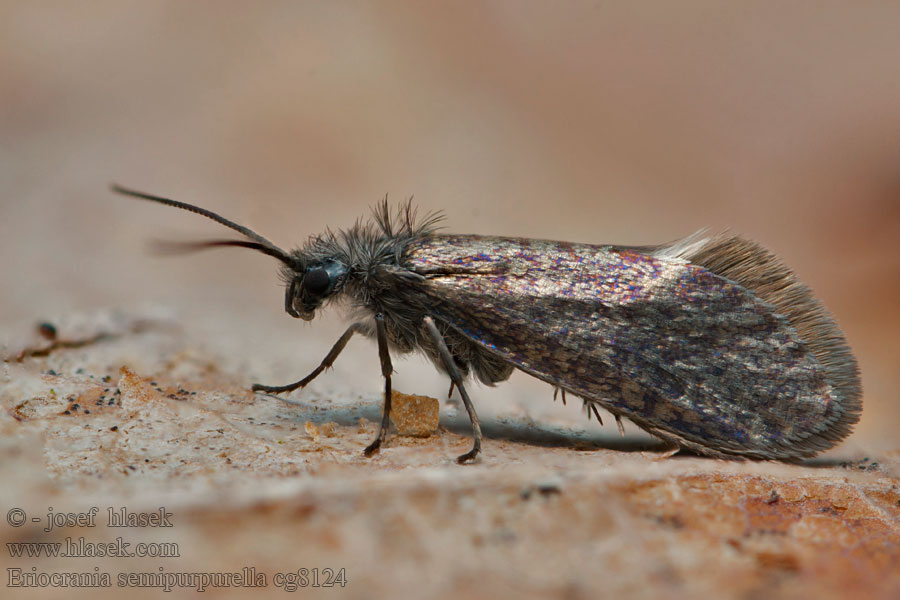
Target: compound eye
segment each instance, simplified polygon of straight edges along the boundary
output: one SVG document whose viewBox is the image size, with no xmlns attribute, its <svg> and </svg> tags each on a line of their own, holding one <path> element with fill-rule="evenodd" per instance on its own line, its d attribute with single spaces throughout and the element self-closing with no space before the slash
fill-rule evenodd
<svg viewBox="0 0 900 600">
<path fill-rule="evenodd" d="M 331 281 L 328 272 L 323 268 L 314 268 L 307 271 L 304 276 L 302 282 L 303 289 L 309 294 L 315 296 L 322 295 L 329 289 Z"/>
</svg>

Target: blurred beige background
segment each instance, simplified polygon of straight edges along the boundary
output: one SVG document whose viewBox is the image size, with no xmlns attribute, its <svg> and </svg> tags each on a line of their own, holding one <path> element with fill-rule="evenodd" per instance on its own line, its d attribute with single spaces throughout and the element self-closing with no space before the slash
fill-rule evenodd
<svg viewBox="0 0 900 600">
<path fill-rule="evenodd" d="M 704 228 L 736 230 L 769 246 L 800 274 L 833 311 L 861 361 L 866 411 L 850 446 L 865 451 L 897 446 L 900 312 L 900 3 L 546 2 L 441 3 L 155 2 L 0 2 L 0 333 L 22 331 L 38 320 L 101 307 L 169 306 L 216 348 L 247 347 L 272 370 L 245 374 L 250 379 L 295 380 L 316 365 L 343 327 L 337 314 L 306 325 L 286 317 L 272 259 L 231 249 L 186 258 L 159 258 L 146 253 L 146 239 L 208 237 L 223 231 L 196 216 L 111 195 L 111 181 L 205 206 L 255 229 L 282 246 L 293 246 L 326 227 L 347 227 L 385 193 L 398 200 L 413 195 L 422 209 L 444 209 L 451 231 L 521 235 L 591 242 L 658 243 Z M 342 386 L 356 393 L 377 393 L 380 388 L 374 344 L 356 340 L 322 386 Z M 550 390 L 519 375 L 503 387 L 477 390 L 478 406 L 531 399 L 550 402 Z M 447 384 L 419 359 L 396 363 L 398 388 L 441 396 Z"/>
</svg>

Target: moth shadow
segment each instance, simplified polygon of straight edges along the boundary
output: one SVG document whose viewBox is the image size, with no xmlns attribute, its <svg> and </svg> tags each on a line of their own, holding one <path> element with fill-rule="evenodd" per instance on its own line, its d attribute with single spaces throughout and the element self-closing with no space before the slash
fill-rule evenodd
<svg viewBox="0 0 900 600">
<path fill-rule="evenodd" d="M 664 451 L 667 447 L 664 442 L 642 432 L 621 436 L 618 432 L 612 433 L 598 432 L 539 423 L 523 419 L 495 418 L 481 422 L 483 437 L 488 440 L 499 440 L 549 448 L 566 448 L 578 451 L 612 450 L 626 452 Z M 461 435 L 471 435 L 471 426 L 465 413 L 461 415 L 442 417 L 441 426 L 448 430 Z"/>
<path fill-rule="evenodd" d="M 540 423 L 526 419 L 499 417 L 481 421 L 483 435 L 486 440 L 499 440 L 549 448 L 566 448 L 579 451 L 612 450 L 622 452 L 664 452 L 672 448 L 666 442 L 641 431 L 630 432 L 621 437 L 618 432 L 610 433 L 571 428 Z M 380 422 L 382 408 L 379 402 L 363 402 L 356 404 L 341 404 L 329 406 L 325 409 L 316 403 L 268 394 L 261 394 L 269 399 L 279 401 L 291 407 L 292 419 L 320 424 L 331 421 L 344 426 L 352 426 L 358 424 L 360 418 L 376 424 Z M 878 471 L 880 466 L 876 459 L 861 457 L 823 456 L 786 462 L 806 467 L 825 469 L 841 468 L 862 471 Z M 444 429 L 463 436 L 471 436 L 471 426 L 464 409 L 448 413 L 443 405 L 440 424 Z M 689 449 L 682 448 L 671 458 L 710 458 Z M 740 456 L 733 459 L 740 462 Z"/>
<path fill-rule="evenodd" d="M 815 457 L 803 460 L 798 463 L 806 467 L 828 469 L 839 468 L 867 472 L 875 472 L 883 470 L 877 458 L 874 459 L 867 456 L 861 457 L 857 456 L 852 457 L 828 456 Z"/>
<path fill-rule="evenodd" d="M 643 432 L 629 433 L 622 437 L 618 432 L 608 433 L 538 423 L 530 420 L 500 417 L 486 419 L 481 422 L 483 436 L 487 440 L 499 440 L 550 448 L 567 448 L 578 451 L 590 451 L 606 449 L 624 452 L 661 452 L 668 448 L 666 443 Z M 308 421 L 319 424 L 331 421 L 344 426 L 355 426 L 361 418 L 376 424 L 381 421 L 381 404 L 374 402 L 364 402 L 352 405 L 330 405 L 325 410 L 313 403 L 266 394 L 268 398 L 284 402 L 295 410 L 291 418 L 301 421 Z M 464 436 L 471 436 L 471 425 L 464 410 L 447 414 L 443 406 L 439 425 L 448 431 Z"/>
</svg>

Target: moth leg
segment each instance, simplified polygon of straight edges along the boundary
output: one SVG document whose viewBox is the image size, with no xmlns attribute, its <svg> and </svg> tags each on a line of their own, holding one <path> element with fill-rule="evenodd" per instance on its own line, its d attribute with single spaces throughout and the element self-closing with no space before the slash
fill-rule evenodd
<svg viewBox="0 0 900 600">
<path fill-rule="evenodd" d="M 276 393 L 289 392 L 299 388 L 303 388 L 326 369 L 331 367 L 354 333 L 365 333 L 365 328 L 362 323 L 354 323 L 346 330 L 334 345 L 318 367 L 314 371 L 304 378 L 294 383 L 283 386 L 268 386 L 260 384 L 253 384 L 251 389 L 254 391 L 260 391 L 270 393 Z"/>
<path fill-rule="evenodd" d="M 392 393 L 391 385 L 392 365 L 389 352 L 387 336 L 383 315 L 379 312 L 375 317 L 377 341 L 382 373 L 385 382 L 383 415 L 377 436 L 370 445 L 365 448 L 364 455 L 369 456 L 378 451 L 385 439 L 389 430 L 390 424 L 391 399 Z"/>
<path fill-rule="evenodd" d="M 442 362 L 450 377 L 452 382 L 459 391 L 471 421 L 473 432 L 474 444 L 471 450 L 457 458 L 458 463 L 464 463 L 475 459 L 481 451 L 482 434 L 479 420 L 472 403 L 464 386 L 460 372 L 443 338 L 431 317 L 426 316 L 423 320 L 426 329 L 439 352 Z"/>
<path fill-rule="evenodd" d="M 558 387 L 554 386 L 554 390 L 553 401 L 555 402 L 560 391 L 562 392 L 562 402 L 565 407 L 566 403 L 566 393 L 565 389 Z"/>
<path fill-rule="evenodd" d="M 615 418 L 616 422 L 620 435 L 624 437 L 625 433 L 625 430 L 623 424 L 619 415 L 615 415 Z"/>
<path fill-rule="evenodd" d="M 602 427 L 603 423 L 596 404 L 588 400 L 583 399 L 583 408 L 587 415 L 588 420 L 590 420 L 592 412 L 596 418 L 598 422 Z"/>
<path fill-rule="evenodd" d="M 676 442 L 672 440 L 668 440 L 664 439 L 665 445 L 664 449 L 657 453 L 653 460 L 661 461 L 670 458 L 676 454 L 681 450 L 681 446 Z"/>
</svg>

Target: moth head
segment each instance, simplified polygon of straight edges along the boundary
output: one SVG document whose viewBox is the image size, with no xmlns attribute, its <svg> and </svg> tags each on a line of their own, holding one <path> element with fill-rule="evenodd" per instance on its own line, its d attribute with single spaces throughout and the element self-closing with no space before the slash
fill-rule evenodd
<svg viewBox="0 0 900 600">
<path fill-rule="evenodd" d="M 306 264 L 300 270 L 294 269 L 288 269 L 286 274 L 289 281 L 285 294 L 285 309 L 287 313 L 296 318 L 301 318 L 308 321 L 313 319 L 315 310 L 321 306 L 323 302 L 339 291 L 347 271 L 347 267 L 335 260 L 327 260 Z"/>
<path fill-rule="evenodd" d="M 252 249 L 273 257 L 283 262 L 283 272 L 288 283 L 285 300 L 285 309 L 292 316 L 306 320 L 312 320 L 315 311 L 336 289 L 346 273 L 346 268 L 336 261 L 309 262 L 301 252 L 291 254 L 281 249 L 263 237 L 249 229 L 208 210 L 189 204 L 124 188 L 113 184 L 112 190 L 118 193 L 171 206 L 199 214 L 240 233 L 249 239 L 243 240 L 212 240 L 182 243 L 166 243 L 163 248 L 170 251 L 189 252 L 215 247 L 240 247 Z"/>
</svg>

